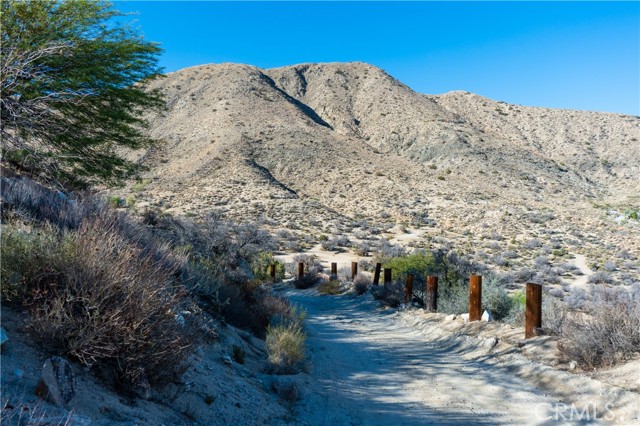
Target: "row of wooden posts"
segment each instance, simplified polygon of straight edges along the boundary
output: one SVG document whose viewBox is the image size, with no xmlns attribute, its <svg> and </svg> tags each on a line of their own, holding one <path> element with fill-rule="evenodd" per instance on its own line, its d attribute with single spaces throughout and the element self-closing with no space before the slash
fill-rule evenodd
<svg viewBox="0 0 640 426">
<path fill-rule="evenodd" d="M 531 283 L 526 283 L 525 334 L 526 339 L 536 336 L 536 329 L 541 328 L 542 310 L 542 285 Z M 482 290 L 482 277 L 478 275 L 470 275 L 469 312 L 469 321 L 480 321 L 482 316 L 481 302 Z M 427 276 L 426 289 L 424 301 L 425 309 L 430 312 L 437 312 L 438 284 L 438 276 Z M 409 302 L 413 295 L 414 274 L 407 274 L 404 293 L 405 302 Z M 382 268 L 382 264 L 377 262 L 374 273 L 373 285 L 379 285 Z M 392 280 L 392 269 L 384 267 L 384 284 L 390 284 Z M 351 262 L 351 279 L 355 279 L 358 272 L 358 262 Z M 304 275 L 304 262 L 298 262 L 298 278 L 302 279 Z M 270 277 L 275 280 L 276 272 L 276 265 L 270 265 Z M 337 276 L 337 263 L 331 263 L 331 276 Z"/>
</svg>

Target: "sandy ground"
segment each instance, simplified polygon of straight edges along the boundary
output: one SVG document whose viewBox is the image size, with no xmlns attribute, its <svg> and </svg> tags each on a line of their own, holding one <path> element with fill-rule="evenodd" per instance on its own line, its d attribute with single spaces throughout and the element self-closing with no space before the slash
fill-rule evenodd
<svg viewBox="0 0 640 426">
<path fill-rule="evenodd" d="M 485 346 L 485 338 L 452 333 L 416 315 L 417 308 L 406 312 L 380 309 L 371 296 L 320 296 L 313 290 L 301 291 L 283 287 L 282 292 L 308 312 L 308 346 L 312 366 L 303 389 L 302 401 L 294 408 L 300 425 L 546 425 L 607 424 L 609 420 L 622 425 L 639 424 L 640 394 L 608 386 L 587 377 L 538 365 L 519 353 L 515 346 L 501 343 L 492 349 Z"/>
</svg>

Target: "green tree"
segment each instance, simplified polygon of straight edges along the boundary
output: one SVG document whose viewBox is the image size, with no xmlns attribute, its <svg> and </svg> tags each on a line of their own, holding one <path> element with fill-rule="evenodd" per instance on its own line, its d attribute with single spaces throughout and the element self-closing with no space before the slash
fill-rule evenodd
<svg viewBox="0 0 640 426">
<path fill-rule="evenodd" d="M 26 169 L 41 178 L 77 184 L 101 182 L 116 183 L 135 172 L 135 164 L 116 153 L 120 147 L 135 149 L 151 145 L 154 141 L 145 134 L 144 111 L 165 106 L 160 93 L 148 90 L 148 83 L 161 75 L 158 60 L 160 49 L 157 44 L 143 40 L 134 27 L 117 18 L 124 15 L 107 2 L 80 0 L 55 1 L 49 0 L 17 1 L 1 1 L 1 56 L 0 61 L 2 162 Z"/>
</svg>

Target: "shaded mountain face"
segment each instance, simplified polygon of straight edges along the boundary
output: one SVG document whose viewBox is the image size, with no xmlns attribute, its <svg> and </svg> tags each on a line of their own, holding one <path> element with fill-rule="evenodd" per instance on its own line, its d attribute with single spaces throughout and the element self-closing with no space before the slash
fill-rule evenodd
<svg viewBox="0 0 640 426">
<path fill-rule="evenodd" d="M 527 107 L 499 102 L 465 92 L 452 92 L 441 95 L 418 94 L 377 67 L 362 63 L 301 64 L 268 70 L 237 64 L 202 65 L 175 72 L 156 82 L 154 88 L 165 93 L 169 106 L 163 114 L 150 116 L 150 134 L 164 142 L 138 158 L 150 170 L 145 177 L 151 181 L 139 194 L 140 205 L 150 204 L 176 214 L 200 214 L 215 208 L 242 220 L 264 219 L 273 227 L 337 234 L 363 218 L 373 223 L 407 223 L 428 225 L 433 232 L 468 236 L 492 230 L 510 238 L 524 238 L 530 230 L 551 229 L 579 234 L 616 226 L 607 219 L 605 205 L 621 210 L 640 205 L 640 118 L 626 115 Z M 638 234 L 638 226 L 631 226 L 625 235 L 615 237 L 613 229 L 607 239 L 628 247 Z"/>
</svg>

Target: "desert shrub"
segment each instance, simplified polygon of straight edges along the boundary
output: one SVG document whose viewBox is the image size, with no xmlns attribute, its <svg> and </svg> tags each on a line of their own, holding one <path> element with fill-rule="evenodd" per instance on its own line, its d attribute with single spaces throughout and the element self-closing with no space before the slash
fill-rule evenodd
<svg viewBox="0 0 640 426">
<path fill-rule="evenodd" d="M 359 261 L 358 262 L 358 270 L 361 271 L 373 271 L 375 267 L 375 265 L 369 260 L 363 259 Z"/>
<path fill-rule="evenodd" d="M 594 301 L 589 305 L 588 315 L 573 315 L 567 318 L 562 329 L 562 340 L 558 343 L 566 359 L 573 359 L 590 368 L 606 365 L 612 365 L 620 361 L 636 356 L 640 353 L 640 300 L 626 290 L 611 288 L 596 288 L 592 296 Z"/>
<path fill-rule="evenodd" d="M 581 310 L 585 308 L 585 306 L 589 300 L 589 296 L 586 291 L 582 288 L 578 287 L 572 287 L 567 295 L 563 299 L 567 305 L 569 307 L 573 310 Z"/>
<path fill-rule="evenodd" d="M 531 239 L 523 243 L 523 248 L 530 250 L 536 248 L 540 247 L 543 245 L 542 244 L 539 240 L 535 239 Z"/>
<path fill-rule="evenodd" d="M 359 256 L 366 256 L 368 255 L 371 248 L 369 244 L 365 242 L 362 242 L 357 246 L 355 250 L 355 254 Z"/>
<path fill-rule="evenodd" d="M 253 256 L 250 262 L 251 270 L 255 279 L 262 281 L 271 281 L 270 270 L 270 266 L 275 264 L 275 278 L 276 282 L 282 281 L 285 276 L 285 265 L 281 262 L 275 260 L 271 252 L 261 252 L 254 256 Z"/>
<path fill-rule="evenodd" d="M 339 247 L 336 238 L 332 238 L 321 242 L 321 246 L 323 250 L 330 251 L 336 251 Z"/>
<path fill-rule="evenodd" d="M 78 230 L 56 234 L 46 231 L 37 239 L 33 251 L 22 251 L 3 266 L 12 269 L 8 277 L 22 283 L 24 299 L 32 314 L 30 327 L 38 339 L 47 346 L 72 357 L 89 367 L 99 364 L 112 366 L 121 383 L 134 384 L 141 380 L 159 383 L 175 379 L 181 372 L 191 347 L 189 331 L 178 323 L 175 318 L 185 297 L 182 289 L 173 286 L 174 276 L 182 261 L 165 251 L 163 261 L 157 261 L 163 249 L 143 250 L 120 233 L 117 216 L 108 216 L 104 218 L 85 221 Z M 2 244 L 14 244 L 17 237 L 13 235 L 6 241 L 3 234 Z M 31 269 L 31 274 L 16 276 L 26 269 Z M 45 248 L 45 263 L 38 257 Z M 49 243 L 57 237 L 57 244 Z M 34 241 L 30 236 L 24 241 Z"/>
<path fill-rule="evenodd" d="M 382 265 L 385 268 L 391 268 L 393 276 L 399 279 L 406 279 L 407 274 L 412 274 L 416 277 L 420 277 L 430 273 L 436 272 L 437 268 L 434 255 L 431 253 L 415 253 L 405 256 L 392 258 Z"/>
<path fill-rule="evenodd" d="M 534 279 L 536 275 L 536 271 L 530 268 L 525 268 L 520 269 L 516 272 L 515 277 L 516 282 L 524 283 L 525 282 L 529 282 Z"/>
<path fill-rule="evenodd" d="M 245 362 L 246 355 L 245 351 L 241 347 L 237 345 L 233 345 L 232 348 L 232 356 L 235 361 L 239 364 L 244 364 Z"/>
<path fill-rule="evenodd" d="M 1 280 L 0 293 L 2 297 L 2 302 L 22 302 L 33 289 L 34 284 L 40 279 L 40 275 L 51 265 L 58 261 L 60 253 L 67 245 L 67 241 L 63 241 L 59 231 L 48 224 L 37 230 L 21 229 L 12 225 L 2 225 L 2 234 L 0 248 L 0 256 Z"/>
<path fill-rule="evenodd" d="M 374 255 L 374 262 L 379 263 L 385 263 L 393 258 L 404 256 L 406 254 L 406 250 L 402 246 L 392 244 L 385 240 L 382 240 L 378 249 L 378 250 Z"/>
<path fill-rule="evenodd" d="M 569 311 L 567 304 L 554 297 L 546 297 L 543 294 L 542 303 L 542 327 L 546 334 L 555 335 L 560 335 L 563 331 L 565 322 Z"/>
<path fill-rule="evenodd" d="M 315 286 L 323 281 L 321 275 L 316 272 L 305 272 L 302 278 L 297 277 L 293 282 L 294 286 L 299 289 L 308 289 Z"/>
<path fill-rule="evenodd" d="M 498 278 L 494 276 L 490 275 L 482 282 L 482 309 L 490 311 L 495 319 L 498 320 L 508 317 L 513 306 L 513 299 L 508 294 Z"/>
<path fill-rule="evenodd" d="M 300 254 L 295 256 L 292 263 L 287 264 L 287 272 L 293 276 L 297 276 L 298 272 L 298 265 L 301 261 L 304 265 L 305 273 L 320 273 L 325 269 L 317 256 L 313 255 Z"/>
<path fill-rule="evenodd" d="M 611 276 L 608 272 L 603 271 L 599 271 L 594 273 L 588 277 L 588 283 L 595 284 L 608 284 L 613 282 L 613 280 Z"/>
<path fill-rule="evenodd" d="M 611 272 L 616 271 L 617 267 L 615 262 L 611 261 L 606 261 L 603 267 L 605 271 Z"/>
<path fill-rule="evenodd" d="M 509 297 L 511 307 L 507 315 L 502 319 L 504 323 L 510 324 L 514 326 L 523 326 L 525 319 L 526 297 L 525 293 L 521 290 L 517 290 L 512 293 Z"/>
<path fill-rule="evenodd" d="M 381 286 L 374 286 L 372 292 L 374 299 L 379 300 L 383 304 L 393 308 L 399 307 L 404 301 L 404 290 L 405 286 L 403 281 L 394 281 L 393 282 L 385 284 Z"/>
<path fill-rule="evenodd" d="M 303 321 L 305 317 L 305 313 L 293 308 L 289 316 L 280 318 L 278 321 L 274 321 L 267 327 L 266 342 L 268 356 L 268 360 L 274 372 L 278 374 L 294 374 L 300 371 L 306 355 L 306 350 L 305 346 L 306 336 L 303 326 Z"/>
<path fill-rule="evenodd" d="M 372 280 L 368 276 L 358 273 L 353 282 L 354 290 L 357 295 L 363 295 L 368 291 L 372 284 Z"/>
<path fill-rule="evenodd" d="M 335 295 L 343 293 L 342 288 L 340 281 L 336 280 L 331 280 L 327 281 L 323 281 L 318 287 L 319 293 L 327 295 Z"/>
</svg>

